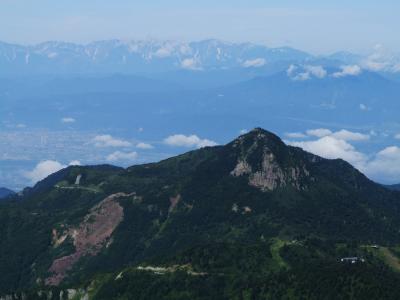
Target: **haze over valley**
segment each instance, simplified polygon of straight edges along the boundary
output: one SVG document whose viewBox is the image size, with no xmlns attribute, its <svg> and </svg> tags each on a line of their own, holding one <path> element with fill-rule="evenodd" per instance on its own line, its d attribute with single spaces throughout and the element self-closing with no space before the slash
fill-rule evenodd
<svg viewBox="0 0 400 300">
<path fill-rule="evenodd" d="M 90 43 L 85 45 L 59 42 L 48 42 L 30 46 L 1 43 L 0 52 L 1 134 L 0 183 L 16 191 L 33 184 L 58 169 L 71 163 L 92 164 L 112 163 L 123 166 L 154 161 L 206 145 L 223 144 L 237 135 L 257 126 L 267 128 L 279 134 L 287 142 L 328 158 L 344 158 L 379 183 L 398 183 L 400 174 L 400 160 L 399 138 L 400 126 L 398 119 L 400 82 L 400 58 L 378 44 L 366 55 L 339 52 L 325 55 L 314 55 L 288 47 L 274 48 L 252 43 L 235 43 L 212 40 L 189 42 L 151 40 L 133 41 L 110 40 Z"/>
</svg>

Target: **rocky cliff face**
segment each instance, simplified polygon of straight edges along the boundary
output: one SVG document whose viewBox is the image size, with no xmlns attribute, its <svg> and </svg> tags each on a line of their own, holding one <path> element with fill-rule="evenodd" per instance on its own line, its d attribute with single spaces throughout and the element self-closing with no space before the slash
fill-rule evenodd
<svg viewBox="0 0 400 300">
<path fill-rule="evenodd" d="M 233 144 L 234 148 L 240 149 L 239 157 L 236 165 L 230 174 L 235 177 L 244 176 L 248 176 L 249 185 L 256 187 L 263 191 L 272 191 L 280 187 L 291 186 L 299 190 L 306 187 L 301 185 L 310 174 L 306 167 L 305 163 L 299 162 L 295 164 L 287 164 L 284 160 L 288 158 L 284 157 L 279 160 L 274 151 L 277 151 L 276 146 L 283 147 L 283 142 L 262 129 L 256 128 L 250 134 L 238 138 Z M 287 157 L 292 153 L 286 153 Z M 247 139 L 251 137 L 250 143 Z M 269 146 L 270 142 L 274 147 Z M 254 161 L 251 164 L 250 160 Z"/>
</svg>

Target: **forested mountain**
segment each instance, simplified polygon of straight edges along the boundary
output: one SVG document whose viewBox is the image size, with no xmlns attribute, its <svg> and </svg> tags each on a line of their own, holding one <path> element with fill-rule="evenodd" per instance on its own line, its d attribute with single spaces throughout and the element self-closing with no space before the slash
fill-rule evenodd
<svg viewBox="0 0 400 300">
<path fill-rule="evenodd" d="M 395 185 L 390 185 L 386 187 L 392 190 L 400 191 L 400 184 L 393 184 Z"/>
<path fill-rule="evenodd" d="M 109 166 L 69 167 L 50 176 L 31 189 L 27 189 L 12 202 L 0 205 L 0 270 L 0 294 L 31 299 L 139 299 L 400 299 L 400 266 L 398 258 L 400 254 L 400 194 L 373 182 L 343 160 L 328 160 L 284 144 L 277 136 L 259 127 L 223 146 L 207 147 L 156 163 L 134 166 L 126 169 Z"/>
</svg>

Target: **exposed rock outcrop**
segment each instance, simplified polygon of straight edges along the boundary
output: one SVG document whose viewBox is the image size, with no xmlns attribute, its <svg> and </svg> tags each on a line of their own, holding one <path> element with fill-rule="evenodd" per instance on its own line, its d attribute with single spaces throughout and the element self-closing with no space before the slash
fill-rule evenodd
<svg viewBox="0 0 400 300">
<path fill-rule="evenodd" d="M 248 176 L 249 185 L 256 187 L 263 191 L 272 191 L 279 187 L 290 185 L 298 189 L 302 189 L 301 180 L 304 177 L 309 175 L 305 165 L 283 165 L 278 159 L 274 153 L 277 152 L 283 153 L 281 147 L 286 151 L 285 146 L 279 138 L 268 133 L 261 129 L 255 129 L 248 135 L 242 136 L 235 140 L 232 147 L 240 149 L 239 157 L 236 165 L 229 175 L 237 177 L 244 176 Z"/>
<path fill-rule="evenodd" d="M 170 200 L 169 213 L 173 212 L 176 207 L 181 200 L 181 196 L 179 193 L 178 195 L 174 197 L 170 197 Z"/>
<path fill-rule="evenodd" d="M 46 285 L 59 285 L 65 277 L 67 273 L 78 261 L 81 257 L 89 255 L 95 256 L 103 247 L 107 245 L 110 240 L 112 234 L 123 219 L 123 208 L 116 200 L 121 197 L 128 197 L 132 194 L 118 193 L 106 198 L 91 209 L 79 226 L 69 230 L 59 238 L 56 230 L 53 230 L 53 237 L 54 245 L 60 245 L 68 236 L 72 238 L 75 249 L 75 252 L 67 256 L 61 257 L 55 260 L 49 270 L 52 275 L 45 280 Z"/>
</svg>

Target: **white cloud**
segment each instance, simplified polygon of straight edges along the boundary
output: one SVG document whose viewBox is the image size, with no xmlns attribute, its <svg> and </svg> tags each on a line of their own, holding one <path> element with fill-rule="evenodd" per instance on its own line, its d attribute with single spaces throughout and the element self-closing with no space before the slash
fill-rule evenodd
<svg viewBox="0 0 400 300">
<path fill-rule="evenodd" d="M 365 111 L 370 111 L 371 109 L 366 105 L 361 103 L 359 106 L 360 108 L 360 110 Z"/>
<path fill-rule="evenodd" d="M 111 154 L 106 157 L 106 160 L 112 162 L 131 162 L 136 160 L 138 156 L 139 155 L 135 152 L 125 152 L 117 151 Z"/>
<path fill-rule="evenodd" d="M 363 66 L 367 69 L 373 71 L 381 71 L 388 68 L 389 64 L 386 51 L 382 45 L 379 44 L 374 46 L 374 52 L 366 58 L 363 62 Z"/>
<path fill-rule="evenodd" d="M 307 65 L 300 67 L 294 65 L 290 65 L 286 72 L 287 72 L 287 74 L 292 80 L 297 81 L 305 81 L 314 78 L 322 79 L 326 77 L 327 75 L 327 71 L 321 66 Z M 299 72 L 295 72 L 299 70 L 301 70 Z"/>
<path fill-rule="evenodd" d="M 395 183 L 400 183 L 400 148 L 396 146 L 392 146 L 388 147 L 377 153 L 375 157 L 369 161 L 364 164 L 366 165 L 360 169 L 366 173 L 366 174 L 372 178 L 378 178 L 385 181 Z"/>
<path fill-rule="evenodd" d="M 344 140 L 331 136 L 325 136 L 315 141 L 295 142 L 291 142 L 288 144 L 295 146 L 300 147 L 307 151 L 325 158 L 331 159 L 335 159 L 340 158 L 345 160 L 359 167 L 366 159 L 365 155 L 358 151 L 350 144 Z"/>
<path fill-rule="evenodd" d="M 239 132 L 240 136 L 241 135 L 248 133 L 248 130 L 246 129 L 241 129 Z"/>
<path fill-rule="evenodd" d="M 29 179 L 33 184 L 60 170 L 66 167 L 67 166 L 63 165 L 57 161 L 49 160 L 39 162 L 36 166 L 32 171 L 26 172 L 24 173 L 25 177 Z"/>
<path fill-rule="evenodd" d="M 290 65 L 286 72 L 291 79 L 295 81 L 304 81 L 309 80 L 313 78 L 322 79 L 328 76 L 328 72 L 323 66 L 319 65 L 304 65 L 302 66 Z M 357 65 L 345 65 L 340 67 L 341 70 L 332 74 L 333 77 L 338 78 L 348 76 L 356 76 L 362 73 L 361 67 Z"/>
<path fill-rule="evenodd" d="M 174 49 L 173 48 L 173 47 L 172 47 L 168 45 L 165 46 L 160 48 L 153 54 L 157 57 L 161 58 L 165 58 L 171 56 Z"/>
<path fill-rule="evenodd" d="M 137 148 L 146 150 L 147 149 L 151 149 L 155 148 L 150 144 L 141 142 L 137 144 L 136 147 Z"/>
<path fill-rule="evenodd" d="M 63 123 L 74 123 L 77 121 L 73 118 L 69 117 L 64 117 L 66 118 L 62 118 L 61 121 Z"/>
<path fill-rule="evenodd" d="M 328 129 L 322 128 L 318 128 L 320 129 L 316 129 L 308 130 L 306 131 L 307 135 L 312 136 L 318 137 L 322 137 L 327 136 L 332 134 L 332 131 Z"/>
<path fill-rule="evenodd" d="M 70 166 L 81 166 L 81 162 L 78 160 L 74 160 L 70 162 L 69 165 Z"/>
<path fill-rule="evenodd" d="M 52 160 L 46 160 L 38 163 L 33 170 L 26 172 L 24 172 L 24 176 L 28 179 L 34 184 L 39 181 L 58 171 L 67 167 L 67 165 L 61 164 L 60 162 Z M 78 161 L 76 160 L 69 162 L 68 166 L 76 166 L 80 165 L 82 164 Z"/>
<path fill-rule="evenodd" d="M 370 138 L 370 136 L 365 134 L 363 134 L 356 132 L 352 132 L 344 129 L 333 133 L 331 136 L 333 136 L 333 137 L 347 141 L 362 141 L 369 140 Z"/>
<path fill-rule="evenodd" d="M 51 53 L 50 53 L 46 56 L 49 56 L 47 57 L 51 59 L 57 57 L 58 55 L 58 53 L 53 52 Z"/>
<path fill-rule="evenodd" d="M 183 69 L 192 70 L 201 70 L 201 68 L 198 61 L 194 58 L 186 58 L 181 62 L 181 66 Z"/>
<path fill-rule="evenodd" d="M 333 132 L 331 130 L 324 128 L 318 128 L 320 129 L 315 129 L 307 130 L 306 132 L 308 136 L 311 136 L 320 138 L 324 137 L 329 136 L 342 140 L 347 141 L 364 141 L 369 139 L 370 137 L 369 135 L 356 132 L 354 132 L 343 129 L 339 131 Z"/>
<path fill-rule="evenodd" d="M 192 135 L 188 136 L 181 134 L 178 134 L 167 137 L 165 140 L 164 138 L 164 143 L 170 146 L 183 147 L 193 147 L 200 148 L 209 146 L 213 146 L 217 145 L 217 143 L 211 140 L 205 139 L 201 139 L 196 135 Z"/>
<path fill-rule="evenodd" d="M 306 72 L 302 72 L 304 73 L 300 73 L 293 77 L 291 78 L 295 81 L 306 81 L 310 79 L 311 79 L 310 73 Z"/>
<path fill-rule="evenodd" d="M 97 147 L 130 147 L 131 145 L 131 143 L 127 141 L 115 138 L 110 135 L 97 135 L 99 136 L 95 136 L 92 140 L 92 143 Z"/>
<path fill-rule="evenodd" d="M 298 67 L 292 64 L 288 67 L 288 68 L 286 72 L 289 77 L 292 77 L 293 73 L 298 69 Z"/>
<path fill-rule="evenodd" d="M 326 77 L 327 73 L 327 71 L 321 66 L 317 66 L 307 65 L 306 67 L 305 65 L 305 70 L 311 74 L 311 75 L 320 79 Z"/>
<path fill-rule="evenodd" d="M 285 133 L 285 136 L 289 138 L 305 138 L 308 136 L 303 133 L 299 132 L 293 132 L 291 133 Z"/>
<path fill-rule="evenodd" d="M 395 159 L 399 157 L 400 157 L 400 148 L 396 146 L 390 146 L 392 147 L 388 147 L 378 153 L 378 156 L 388 158 L 390 159 L 391 158 Z"/>
<path fill-rule="evenodd" d="M 180 45 L 179 50 L 181 54 L 186 55 L 190 54 L 192 51 L 192 50 L 189 45 L 185 44 L 181 44 L 183 45 Z"/>
<path fill-rule="evenodd" d="M 396 73 L 400 71 L 400 66 L 399 59 L 398 55 L 394 54 L 386 49 L 383 45 L 376 45 L 372 54 L 367 57 L 362 63 L 363 68 L 371 71 L 378 72 L 380 71 Z"/>
<path fill-rule="evenodd" d="M 383 182 L 390 182 L 395 183 L 400 182 L 400 148 L 395 146 L 388 147 L 373 155 L 367 155 L 357 150 L 349 141 L 359 141 L 369 139 L 370 136 L 343 130 L 324 136 L 312 141 L 288 142 L 289 145 L 300 147 L 307 151 L 325 158 L 331 159 L 340 158 L 347 161 L 371 178 Z"/>
<path fill-rule="evenodd" d="M 266 60 L 263 58 L 255 58 L 257 59 L 247 60 L 241 65 L 246 68 L 255 67 L 261 67 L 265 65 L 266 64 Z"/>
<path fill-rule="evenodd" d="M 379 62 L 367 60 L 367 61 L 364 62 L 364 66 L 365 68 L 376 72 L 381 71 L 387 68 L 388 66 L 388 64 L 384 62 Z"/>
<path fill-rule="evenodd" d="M 345 66 L 341 66 L 341 71 L 333 73 L 332 77 L 339 78 L 349 76 L 357 76 L 361 74 L 362 72 L 362 70 L 360 66 L 356 65 L 347 65 Z"/>
<path fill-rule="evenodd" d="M 400 141 L 400 132 L 398 135 L 397 133 L 394 137 L 395 139 L 399 139 Z"/>
</svg>

